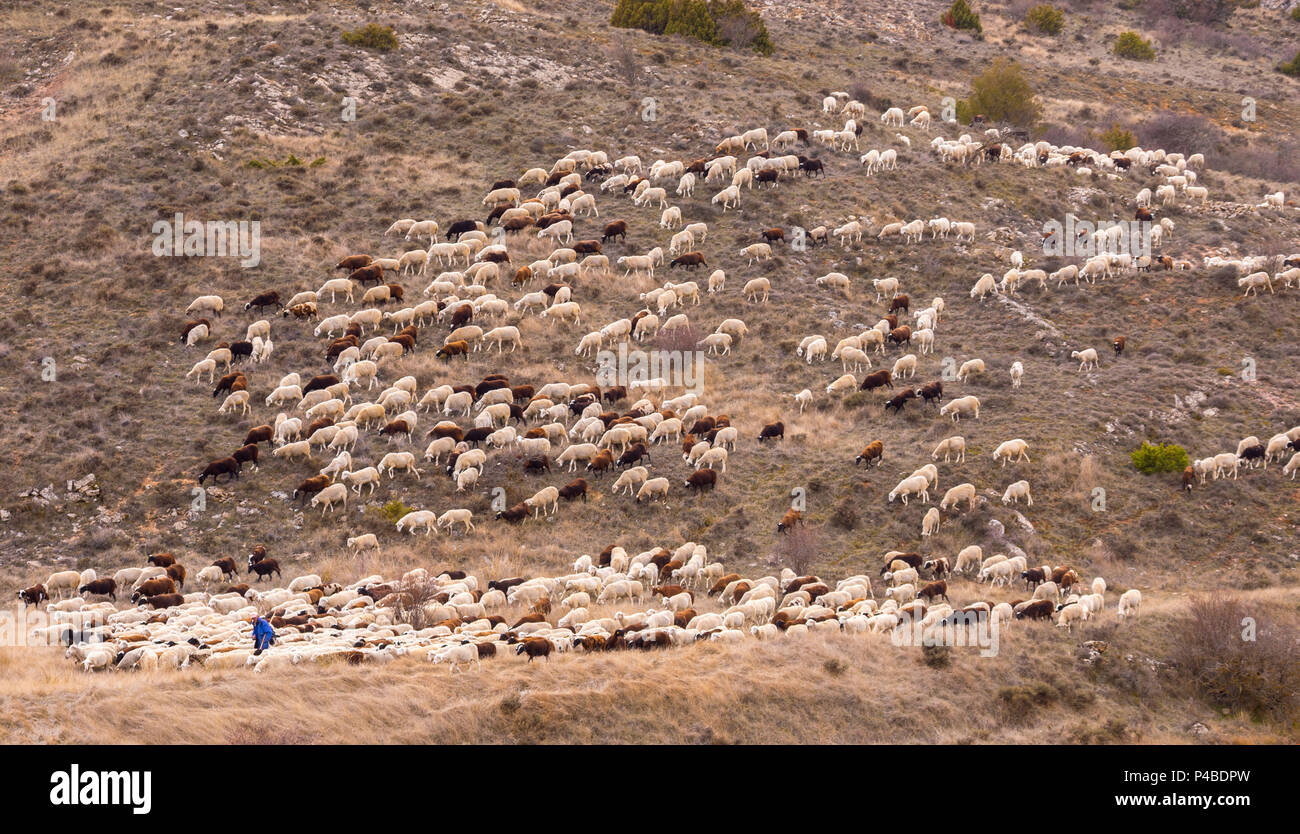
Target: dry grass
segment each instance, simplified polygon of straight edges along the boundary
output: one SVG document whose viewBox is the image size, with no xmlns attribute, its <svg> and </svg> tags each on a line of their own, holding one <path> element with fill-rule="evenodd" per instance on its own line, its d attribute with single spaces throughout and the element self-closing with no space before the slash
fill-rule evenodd
<svg viewBox="0 0 1300 834">
<path fill-rule="evenodd" d="M 409 656 L 381 667 L 300 666 L 263 675 L 242 671 L 83 675 L 69 668 L 53 650 L 0 651 L 0 739 L 6 743 L 137 743 L 142 737 L 161 743 L 367 743 L 379 738 L 406 743 L 1060 743 L 1185 743 L 1208 740 L 1185 732 L 1197 720 L 1213 728 L 1209 741 L 1279 742 L 1288 737 L 1282 725 L 1261 724 L 1247 712 L 1222 713 L 1188 695 L 1182 678 L 1165 664 L 1174 646 L 1170 630 L 1188 610 L 1186 601 L 1172 597 L 1147 598 L 1139 623 L 1117 626 L 1112 612 L 1074 636 L 1040 623 L 1018 623 L 1001 635 L 999 655 L 984 659 L 973 649 L 952 649 L 945 667 L 927 663 L 920 648 L 896 648 L 883 636 L 832 636 L 725 647 L 702 644 L 667 652 L 555 655 L 549 663 L 502 656 L 460 675 Z M 1242 596 L 1244 610 L 1261 614 L 1295 606 L 1295 593 L 1258 592 Z M 1109 644 L 1100 662 L 1091 668 L 1081 664 L 1082 642 L 1094 638 Z"/>
<path fill-rule="evenodd" d="M 1293 487 L 1272 468 L 1180 495 L 1175 478 L 1136 474 L 1127 454 L 1144 439 L 1183 444 L 1195 458 L 1300 423 L 1300 404 L 1290 383 L 1296 356 L 1295 292 L 1244 302 L 1219 275 L 1157 273 L 1081 290 L 1024 291 L 1017 300 L 1060 330 L 1059 340 L 998 301 L 975 303 L 965 295 L 978 273 L 1001 270 L 986 232 L 1004 226 L 1026 250 L 1046 218 L 1131 216 L 1130 196 L 1148 179 L 1088 183 L 1101 194 L 1069 206 L 1070 172 L 941 166 L 915 131 L 896 171 L 866 180 L 853 157 L 819 149 L 829 177 L 746 193 L 740 212 L 715 212 L 704 186 L 682 212 L 711 224 L 705 255 L 728 273 L 728 292 L 685 310 L 700 333 L 735 315 L 750 323 L 750 337 L 707 365 L 705 400 L 740 426 L 742 440 L 714 494 L 673 494 L 668 507 L 638 507 L 597 480 L 589 503 L 563 506 L 558 519 L 512 527 L 490 521 L 489 490 L 505 487 L 509 503 L 573 475 L 523 476 L 512 456 L 494 456 L 472 497 L 440 477 L 394 481 L 330 519 L 290 506 L 286 494 L 310 469 L 275 461 L 209 493 L 206 513 L 188 513 L 195 474 L 207 460 L 230 453 L 248 428 L 275 417 L 260 401 L 283 372 L 325 370 L 310 328 L 276 319 L 272 363 L 247 371 L 256 406 L 251 419 L 218 418 L 210 390 L 182 379 L 198 352 L 175 343 L 189 298 L 215 290 L 237 309 L 256 291 L 317 288 L 337 258 L 354 251 L 391 254 L 411 246 L 381 233 L 397 217 L 482 218 L 482 186 L 583 146 L 668 158 L 703 156 L 721 136 L 757 123 L 828 127 L 819 98 L 871 70 L 871 93 L 883 101 L 938 104 L 1000 52 L 1039 48 L 984 11 L 986 41 L 942 33 L 945 48 L 900 62 L 897 47 L 809 19 L 768 21 L 779 50 L 773 59 L 605 28 L 606 4 L 540 2 L 520 11 L 513 2 L 470 4 L 433 23 L 381 2 L 404 44 L 392 54 L 357 56 L 337 45 L 337 33 L 366 21 L 360 9 L 296 15 L 257 1 L 239 18 L 193 10 L 166 22 L 123 9 L 82 14 L 99 28 L 32 7 L 0 13 L 8 54 L 33 77 L 0 88 L 0 248 L 10 254 L 10 280 L 0 284 L 0 360 L 15 371 L 0 383 L 0 411 L 12 428 L 0 441 L 8 468 L 0 503 L 13 516 L 0 525 L 0 585 L 9 589 L 70 565 L 110 571 L 158 550 L 176 551 L 192 569 L 264 542 L 291 575 L 313 571 L 340 581 L 419 566 L 455 566 L 496 576 L 557 569 L 613 543 L 633 551 L 695 539 L 740 573 L 774 573 L 782 559 L 775 524 L 797 486 L 805 489 L 818 547 L 810 568 L 834 576 L 878 568 L 879 553 L 892 547 L 943 556 L 986 537 L 994 518 L 1034 561 L 1069 562 L 1118 586 L 1171 591 L 1295 586 Z M 1114 77 L 1104 61 L 1106 33 L 1132 24 L 1117 18 L 1049 64 L 1025 62 L 1052 119 L 1088 130 L 1159 108 L 1204 112 L 1232 138 L 1243 93 L 1260 100 L 1256 142 L 1280 141 L 1300 116 L 1291 82 L 1268 73 L 1242 78 L 1187 49 Z M 869 279 L 896 274 L 914 300 L 947 299 L 935 355 L 922 358 L 916 383 L 938 378 L 943 357 L 984 359 L 989 373 L 944 391 L 981 397 L 981 421 L 954 425 L 916 407 L 885 416 L 877 394 L 848 405 L 821 396 L 839 364 L 809 365 L 793 354 L 800 337 L 820 332 L 833 342 L 879 318 Z M 639 683 L 667 687 L 693 715 L 712 687 L 757 716 L 815 703 L 774 680 L 772 700 L 750 704 L 726 677 L 735 667 L 756 675 L 797 648 L 746 647 L 733 668 L 704 646 L 680 657 L 557 659 L 554 673 L 484 668 L 497 695 L 535 674 L 615 710 L 611 696 L 640 704 Z M 255 701 L 284 704 L 287 739 L 346 738 L 348 722 L 386 697 L 415 707 L 423 665 L 371 671 L 380 684 L 355 708 L 339 706 L 361 679 L 349 669 L 317 672 L 341 717 L 325 716 L 247 675 L 224 675 L 208 693 L 197 672 L 164 682 L 97 679 L 86 697 L 128 700 L 138 686 L 159 686 L 202 703 L 250 704 L 192 731 L 207 740 L 253 738 L 269 723 Z M 851 254 L 819 247 L 749 268 L 735 254 L 765 226 L 830 224 L 854 214 L 977 220 L 977 244 L 866 245 Z M 443 328 L 422 331 L 420 350 L 384 376 L 417 375 L 422 388 L 505 371 L 516 383 L 589 378 L 595 366 L 572 353 L 579 334 L 529 318 L 521 323 L 528 351 L 447 365 L 431 356 Z M 148 255 L 149 224 L 178 210 L 202 219 L 260 219 L 264 263 L 251 273 L 213 259 L 163 260 Z M 940 490 L 970 480 L 989 502 L 946 516 L 937 536 L 918 539 L 923 506 L 887 505 L 885 493 L 953 432 L 968 437 L 968 461 L 941 465 Z M 1297 248 L 1293 221 L 1262 212 L 1229 221 L 1175 208 L 1178 232 L 1165 251 L 1194 259 L 1221 245 L 1241 254 Z M 417 508 L 471 507 L 480 525 L 471 537 L 401 538 L 373 510 L 393 498 Z M 600 276 L 574 285 L 591 327 L 633 314 L 650 282 Z M 630 220 L 628 243 L 606 247 L 611 258 L 665 244 L 657 213 L 599 193 L 601 219 L 578 224 L 584 238 L 616 216 Z M 91 473 L 101 480 L 106 522 L 93 503 L 39 507 L 22 493 Z M 621 737 L 710 730 L 719 739 L 748 740 L 758 732 L 705 718 L 638 723 L 629 710 Z M 1209 169 L 1201 179 L 1218 195 L 1249 202 L 1284 185 Z M 32 700 L 14 733 L 118 738 L 118 730 L 59 726 Z M 61 687 L 68 704 L 80 684 L 59 661 L 20 669 L 22 685 Z M 995 497 L 1021 477 L 1034 487 L 1031 533 Z M 993 467 L 987 454 L 1010 437 L 1028 439 L 1034 463 Z M 360 565 L 342 551 L 346 536 L 378 533 L 383 554 Z M 1280 37 L 1260 11 L 1234 22 L 1271 50 Z M 248 169 L 246 161 L 289 156 L 327 159 L 319 168 Z M 1068 352 L 1091 345 L 1104 353 L 1099 374 L 1076 375 Z M 851 458 L 871 439 L 886 443 L 882 469 L 854 469 Z M 653 451 L 657 472 L 679 482 L 689 471 L 671 447 Z M 760 274 L 773 280 L 769 305 L 745 304 L 739 288 Z M 631 676 L 588 693 L 585 660 Z M 812 279 L 836 268 L 854 281 L 847 297 L 821 291 Z M 827 683 L 828 704 L 861 686 L 878 686 L 852 671 Z M 788 423 L 786 442 L 758 447 L 758 426 L 779 417 Z M 472 56 L 508 52 L 503 67 L 474 66 L 452 48 L 463 41 Z M 234 338 L 252 318 L 237 311 L 217 322 L 218 339 Z M 868 121 L 863 147 L 889 147 L 894 133 Z M 59 100 L 59 121 L 47 126 L 35 117 L 43 95 Z M 645 94 L 658 99 L 659 122 L 640 122 L 635 106 Z M 337 119 L 344 93 L 361 93 L 356 123 Z M 475 727 L 514 730 L 489 702 Z M 835 726 L 839 707 L 820 726 L 823 738 L 866 737 Z M 1249 354 L 1260 368 L 1254 386 L 1231 375 Z M 1011 391 L 1005 368 L 1018 359 L 1026 365 L 1024 388 Z M 820 396 L 803 416 L 789 396 L 807 386 Z M 57 382 L 40 381 L 40 357 L 57 359 Z M 357 457 L 377 458 L 388 445 L 367 437 Z M 1130 342 L 1121 360 L 1103 350 L 1121 332 Z M 424 737 L 462 739 L 438 718 Z M 429 79 L 448 66 L 467 73 L 460 83 Z M 1208 398 L 1193 411 L 1174 404 L 1196 390 Z M 957 738 L 957 732 L 918 727 L 916 738 Z M 585 738 L 595 732 L 562 720 L 557 726 Z M 1106 510 L 1091 508 L 1095 488 L 1106 489 Z M 844 648 L 850 670 L 867 649 Z M 632 60 L 606 61 L 616 43 Z M 908 672 L 897 691 L 926 681 Z M 1022 738 L 986 724 L 990 737 Z M 412 297 L 426 283 L 402 279 Z M 1178 737 L 1166 725 L 1146 737 Z M 573 80 L 550 81 L 554 65 Z M 530 240 L 528 258 L 548 248 Z"/>
</svg>

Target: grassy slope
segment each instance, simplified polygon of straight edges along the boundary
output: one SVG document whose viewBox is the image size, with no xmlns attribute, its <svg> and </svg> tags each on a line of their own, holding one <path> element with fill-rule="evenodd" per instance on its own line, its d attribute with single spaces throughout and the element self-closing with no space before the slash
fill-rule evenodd
<svg viewBox="0 0 1300 834">
<path fill-rule="evenodd" d="M 6 210 L 0 244 L 13 277 L 0 286 L 0 355 L 21 372 L 0 383 L 0 408 L 13 424 L 0 452 L 20 464 L 0 488 L 7 586 L 41 577 L 56 563 L 114 568 L 160 548 L 181 551 L 193 567 L 264 541 L 283 560 L 348 581 L 359 569 L 338 554 L 345 535 L 372 529 L 385 540 L 384 572 L 432 562 L 499 571 L 553 569 L 613 541 L 635 550 L 694 538 L 741 572 L 776 570 L 779 559 L 774 523 L 792 487 L 806 487 L 820 551 L 810 567 L 832 577 L 858 571 L 892 547 L 949 555 L 972 541 L 1000 550 L 985 531 L 995 517 L 1033 562 L 1068 562 L 1123 586 L 1161 593 L 1294 584 L 1294 486 L 1271 470 L 1181 496 L 1171 478 L 1139 476 L 1126 456 L 1145 437 L 1182 443 L 1197 457 L 1300 423 L 1290 369 L 1295 353 L 1294 292 L 1270 300 L 1238 299 L 1231 283 L 1206 273 L 1136 277 L 1089 289 L 1029 290 L 1017 300 L 1063 335 L 1044 339 L 1010 304 L 970 301 L 965 292 L 982 271 L 1001 272 L 998 245 L 1030 247 L 1043 220 L 1065 215 L 1128 217 L 1142 177 L 1094 185 L 1103 193 L 1071 205 L 1072 173 L 1012 168 L 945 169 L 915 130 L 899 170 L 866 180 L 852 155 L 817 149 L 830 177 L 746 194 L 741 212 L 721 215 L 708 205 L 711 187 L 680 203 L 687 218 L 711 223 L 705 254 L 729 273 L 727 293 L 686 311 L 701 330 L 735 314 L 750 322 L 752 337 L 709 368 L 707 403 L 734 418 L 744 438 L 717 493 L 651 510 L 605 495 L 524 536 L 488 522 L 468 541 L 409 544 L 355 504 L 346 525 L 295 514 L 282 497 L 308 469 L 274 461 L 232 488 L 212 491 L 207 514 L 187 516 L 194 474 L 204 461 L 227 453 L 248 428 L 275 416 L 259 400 L 285 371 L 317 372 L 320 342 L 302 327 L 275 321 L 273 362 L 249 373 L 255 420 L 221 420 L 208 391 L 182 379 L 197 353 L 175 343 L 185 303 L 203 291 L 239 300 L 273 286 L 283 292 L 316 287 L 340 254 L 397 249 L 381 232 L 397 216 L 476 217 L 485 185 L 584 146 L 669 158 L 703 156 L 721 136 L 754 124 L 830 127 L 818 109 L 822 92 L 861 84 L 903 106 L 964 92 L 960 81 L 997 52 L 1020 49 L 1053 117 L 1070 118 L 1081 104 L 1138 113 L 1154 102 L 1230 120 L 1243 86 L 1261 102 L 1261 131 L 1296 122 L 1294 83 L 1267 71 L 1267 60 L 1200 71 L 1196 54 L 1107 73 L 1103 38 L 1090 38 L 1061 65 L 1033 64 L 1040 42 L 1012 34 L 987 13 L 984 43 L 935 31 L 935 50 L 905 51 L 860 37 L 867 21 L 835 29 L 782 18 L 770 21 L 781 52 L 770 61 L 606 28 L 603 4 L 540 4 L 526 14 L 494 2 L 436 16 L 396 3 L 382 8 L 404 39 L 398 53 L 358 55 L 337 44 L 337 32 L 362 20 L 349 9 L 334 17 L 294 4 L 237 19 L 201 6 L 164 22 L 144 3 L 60 18 L 36 3 L 11 13 L 11 52 L 25 69 L 49 62 L 0 112 Z M 819 393 L 839 367 L 807 365 L 792 354 L 801 336 L 821 332 L 833 341 L 874 322 L 882 311 L 866 281 L 897 274 L 913 299 L 946 298 L 935 356 L 923 358 L 917 381 L 937 377 L 942 357 L 985 359 L 987 377 L 945 389 L 982 397 L 981 421 L 958 428 L 970 445 L 966 464 L 941 466 L 940 489 L 969 479 L 993 500 L 919 543 L 921 508 L 886 504 L 884 494 L 953 428 L 919 409 L 885 418 L 877 404 L 850 410 L 822 399 L 804 416 L 792 412 L 788 396 L 806 386 Z M 867 245 L 852 255 L 820 248 L 749 268 L 734 253 L 765 226 L 834 224 L 856 212 L 883 220 L 940 215 L 978 221 L 977 244 Z M 180 210 L 197 217 L 261 219 L 264 265 L 248 273 L 224 261 L 161 260 L 148 254 L 149 224 Z M 571 352 L 578 333 L 554 333 L 530 318 L 520 325 L 532 347 L 521 359 L 476 358 L 451 372 L 424 351 L 398 365 L 426 386 L 503 370 L 528 383 L 591 373 Z M 1259 214 L 1227 221 L 1174 209 L 1179 230 L 1165 251 L 1194 259 L 1220 245 L 1242 254 L 1297 250 L 1294 220 Z M 40 509 L 18 493 L 95 472 L 118 522 L 96 523 L 92 504 Z M 593 327 L 634 312 L 648 282 L 580 281 L 576 295 Z M 383 486 L 371 505 L 396 497 L 415 507 L 467 506 L 488 516 L 488 497 L 453 497 L 445 479 Z M 600 194 L 602 218 L 628 218 L 634 231 L 610 257 L 665 244 L 655 213 Z M 1119 332 L 1129 336 L 1129 354 L 1088 376 L 1075 374 L 1070 349 L 1105 346 Z M 1216 198 L 1248 202 L 1287 184 L 1254 182 L 1208 170 L 1201 179 Z M 991 495 L 1024 476 L 1034 487 L 1031 534 Z M 506 486 L 513 502 L 542 485 L 495 459 L 480 485 Z M 986 455 L 1011 436 L 1028 439 L 1035 462 L 994 469 Z M 317 73 L 360 97 L 357 122 L 337 122 L 338 96 L 309 81 Z M 865 474 L 850 463 L 859 446 L 878 437 L 886 442 L 886 466 Z M 761 423 L 781 416 L 791 427 L 784 446 L 759 450 L 752 438 Z M 771 277 L 774 290 L 766 309 L 744 304 L 739 287 L 756 274 Z M 847 299 L 816 289 L 811 279 L 835 268 L 854 278 Z M 285 157 L 326 158 L 319 168 L 249 169 L 246 160 Z M 1213 415 L 1174 412 L 1175 397 L 1201 390 Z M 1220 374 L 1250 355 L 1259 366 L 1257 385 Z M 636 73 L 624 76 L 608 58 L 619 44 L 636 52 Z M 59 121 L 47 126 L 32 117 L 43 95 L 59 100 Z M 234 338 L 252 318 L 238 311 L 220 322 L 218 338 Z M 1018 358 L 1027 366 L 1024 388 L 1012 394 L 1004 369 Z M 634 115 L 643 95 L 657 98 L 659 121 L 645 124 Z M 864 147 L 888 147 L 894 134 L 869 123 Z M 909 660 L 881 660 L 901 675 L 902 691 L 914 683 Z M 675 480 L 689 471 L 665 452 L 658 467 Z M 42 356 L 57 358 L 58 381 L 39 381 Z M 1090 511 L 1094 487 L 1107 489 L 1107 512 Z M 985 596 L 963 585 L 955 603 Z M 1013 232 L 995 243 L 985 235 L 996 226 Z M 370 439 L 363 457 L 379 457 L 383 445 Z"/>
</svg>

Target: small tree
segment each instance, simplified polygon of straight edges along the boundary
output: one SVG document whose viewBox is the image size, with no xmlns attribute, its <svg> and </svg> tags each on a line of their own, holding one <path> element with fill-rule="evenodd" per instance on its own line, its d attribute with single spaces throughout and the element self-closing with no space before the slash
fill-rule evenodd
<svg viewBox="0 0 1300 834">
<path fill-rule="evenodd" d="M 1142 38 L 1138 33 L 1131 31 L 1122 32 L 1117 38 L 1113 50 L 1115 55 L 1128 59 L 1149 61 L 1155 58 L 1155 51 L 1150 41 Z"/>
<path fill-rule="evenodd" d="M 1296 56 L 1292 58 L 1289 62 L 1279 65 L 1278 70 L 1286 75 L 1294 77 L 1300 77 L 1300 52 L 1297 52 Z M 1296 10 L 1300 10 L 1299 6 Z"/>
<path fill-rule="evenodd" d="M 1131 453 L 1131 460 L 1140 473 L 1149 475 L 1157 473 L 1182 472 L 1189 464 L 1189 456 L 1182 446 L 1174 444 L 1151 444 L 1144 441 L 1142 445 Z"/>
<path fill-rule="evenodd" d="M 374 23 L 370 23 L 356 30 L 343 32 L 341 38 L 348 45 L 383 51 L 390 51 L 398 47 L 399 43 L 393 28 Z"/>
<path fill-rule="evenodd" d="M 1100 140 L 1107 150 L 1111 151 L 1118 150 L 1123 151 L 1134 147 L 1138 144 L 1136 138 L 1132 132 L 1122 128 L 1117 124 L 1112 124 L 1111 128 L 1101 134 Z"/>
<path fill-rule="evenodd" d="M 782 534 L 781 546 L 779 552 L 782 564 L 801 575 L 808 573 L 812 568 L 820 553 L 816 531 L 804 524 L 796 524 L 793 528 Z"/>
<path fill-rule="evenodd" d="M 982 33 L 982 27 L 979 16 L 971 8 L 967 0 L 954 0 L 953 4 L 940 20 L 947 26 L 954 29 L 972 30 L 978 33 Z"/>
<path fill-rule="evenodd" d="M 1064 11 L 1049 4 L 1044 3 L 1032 7 L 1026 15 L 1025 20 L 1026 25 L 1030 30 L 1050 35 L 1057 35 L 1062 31 L 1064 23 Z"/>
<path fill-rule="evenodd" d="M 1041 106 L 1034 91 L 1025 78 L 1018 63 L 997 57 L 989 68 L 973 80 L 971 97 L 958 103 L 957 112 L 958 119 L 968 124 L 975 115 L 983 115 L 992 121 L 1004 121 L 1027 128 L 1037 122 L 1041 114 Z"/>
</svg>

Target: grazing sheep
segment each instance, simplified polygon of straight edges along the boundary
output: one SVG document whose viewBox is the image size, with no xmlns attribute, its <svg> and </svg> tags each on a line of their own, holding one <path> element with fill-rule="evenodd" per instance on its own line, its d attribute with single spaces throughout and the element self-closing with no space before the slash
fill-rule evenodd
<svg viewBox="0 0 1300 834">
<path fill-rule="evenodd" d="M 1027 442 L 1022 439 L 1014 439 L 1000 444 L 993 452 L 994 461 L 1001 460 L 1003 469 L 1009 459 L 1023 460 L 1027 462 L 1031 462 L 1027 452 Z"/>
<path fill-rule="evenodd" d="M 978 419 L 979 415 L 980 401 L 976 396 L 965 396 L 952 400 L 940 409 L 940 416 L 951 415 L 955 424 L 961 416 L 970 416 L 974 419 Z"/>
<path fill-rule="evenodd" d="M 1020 480 L 1008 486 L 1002 497 L 1002 502 L 1005 504 L 1014 502 L 1018 503 L 1020 498 L 1024 498 L 1028 506 L 1032 506 L 1033 502 L 1028 481 L 1024 480 Z"/>
<path fill-rule="evenodd" d="M 971 483 L 963 483 L 949 489 L 945 494 L 939 506 L 941 510 L 946 510 L 951 507 L 955 508 L 964 500 L 968 502 L 968 509 L 974 510 L 976 501 L 976 489 Z"/>
<path fill-rule="evenodd" d="M 1087 370 L 1090 366 L 1095 371 L 1098 367 L 1099 363 L 1098 354 L 1096 350 L 1092 348 L 1088 348 L 1082 351 L 1071 351 L 1071 358 L 1076 359 L 1080 361 L 1079 372 Z"/>
<path fill-rule="evenodd" d="M 949 462 L 950 455 L 956 455 L 956 462 L 964 462 L 966 445 L 964 437 L 960 436 L 950 436 L 939 443 L 931 454 L 932 460 L 937 460 L 939 455 L 943 454 L 945 462 Z"/>
<path fill-rule="evenodd" d="M 1010 368 L 1010 375 L 1013 388 L 1020 388 L 1024 371 L 1023 364 L 1019 361 L 1015 361 Z"/>
<path fill-rule="evenodd" d="M 1118 619 L 1125 619 L 1131 617 L 1138 619 L 1142 600 L 1142 594 L 1136 589 L 1129 589 L 1122 594 L 1118 603 L 1117 612 Z"/>
<path fill-rule="evenodd" d="M 926 513 L 922 521 L 922 536 L 927 537 L 932 535 L 937 531 L 941 521 L 941 514 L 939 509 L 932 507 Z"/>
<path fill-rule="evenodd" d="M 900 497 L 903 504 L 907 505 L 909 496 L 919 496 L 922 501 L 928 503 L 929 499 L 928 489 L 930 481 L 923 475 L 914 475 L 903 479 L 888 495 L 888 501 L 892 503 L 896 497 Z"/>
<path fill-rule="evenodd" d="M 985 372 L 985 365 L 982 359 L 972 359 L 963 363 L 960 367 L 957 373 L 957 380 L 963 382 L 968 382 L 971 375 L 976 374 L 981 374 Z"/>
</svg>

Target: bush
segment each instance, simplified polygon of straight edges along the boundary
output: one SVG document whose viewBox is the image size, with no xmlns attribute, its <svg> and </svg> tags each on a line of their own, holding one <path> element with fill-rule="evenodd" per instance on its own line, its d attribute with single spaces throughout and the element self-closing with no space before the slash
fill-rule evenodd
<svg viewBox="0 0 1300 834">
<path fill-rule="evenodd" d="M 942 16 L 941 21 L 947 26 L 954 29 L 972 30 L 978 33 L 982 33 L 982 27 L 979 16 L 971 8 L 966 0 L 955 0 L 949 10 Z"/>
<path fill-rule="evenodd" d="M 1148 61 L 1155 59 L 1155 51 L 1150 41 L 1142 38 L 1138 33 L 1131 31 L 1122 32 L 1117 38 L 1113 50 L 1114 54 L 1123 58 Z"/>
<path fill-rule="evenodd" d="M 1138 144 L 1136 138 L 1132 132 L 1113 124 L 1111 128 L 1101 134 L 1100 141 L 1108 151 L 1118 150 L 1123 151 L 1134 147 Z"/>
<path fill-rule="evenodd" d="M 711 45 L 752 49 L 762 55 L 769 55 L 774 51 L 769 34 L 760 15 L 746 6 L 743 0 L 628 0 L 619 0 L 610 19 L 611 25 L 622 28 L 635 28 L 659 35 L 682 35 L 695 38 Z"/>
<path fill-rule="evenodd" d="M 1174 645 L 1172 660 L 1180 672 L 1201 696 L 1216 707 L 1246 711 L 1256 718 L 1272 718 L 1283 721 L 1294 720 L 1300 701 L 1300 646 L 1294 639 L 1294 631 L 1258 614 L 1239 599 L 1221 596 L 1194 598 L 1186 616 L 1176 622 L 1173 629 Z"/>
<path fill-rule="evenodd" d="M 1300 4 L 1292 9 L 1290 14 L 1290 18 L 1295 21 L 1300 22 Z"/>
<path fill-rule="evenodd" d="M 1289 62 L 1279 65 L 1278 70 L 1284 74 L 1294 77 L 1300 77 L 1300 52 L 1298 52 Z"/>
<path fill-rule="evenodd" d="M 396 34 L 391 27 L 370 23 L 356 30 L 343 32 L 341 37 L 344 43 L 354 46 L 383 51 L 389 51 L 397 48 L 399 44 Z"/>
<path fill-rule="evenodd" d="M 1041 114 L 1041 107 L 1034 91 L 1023 75 L 1019 64 L 1004 58 L 997 58 L 990 67 L 972 82 L 973 93 L 970 98 L 958 102 L 957 118 L 964 123 L 970 124 L 974 116 L 981 115 L 992 121 L 1003 121 L 1023 127 L 1030 127 L 1037 122 Z"/>
<path fill-rule="evenodd" d="M 1173 444 L 1164 444 L 1154 445 L 1144 441 L 1142 445 L 1131 453 L 1132 463 L 1138 471 L 1147 475 L 1164 472 L 1182 472 L 1189 464 L 1189 458 L 1185 449 L 1181 446 Z"/>
<path fill-rule="evenodd" d="M 392 499 L 383 505 L 377 507 L 373 506 L 367 509 L 377 514 L 382 519 L 390 524 L 394 524 L 413 509 L 405 504 L 399 499 Z"/>
<path fill-rule="evenodd" d="M 1199 115 L 1161 111 L 1149 117 L 1136 128 L 1143 147 L 1160 147 L 1185 153 L 1205 152 L 1208 158 L 1210 152 L 1216 150 L 1226 136 L 1218 126 Z"/>
<path fill-rule="evenodd" d="M 1026 15 L 1025 20 L 1026 25 L 1030 30 L 1050 35 L 1057 35 L 1062 31 L 1064 23 L 1064 11 L 1049 4 L 1044 3 L 1032 7 Z"/>
</svg>

